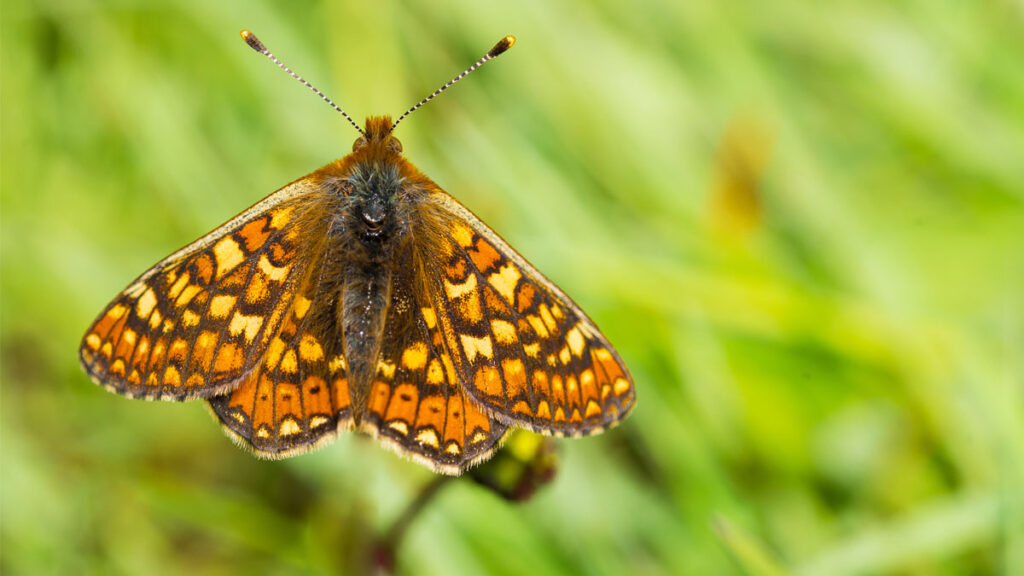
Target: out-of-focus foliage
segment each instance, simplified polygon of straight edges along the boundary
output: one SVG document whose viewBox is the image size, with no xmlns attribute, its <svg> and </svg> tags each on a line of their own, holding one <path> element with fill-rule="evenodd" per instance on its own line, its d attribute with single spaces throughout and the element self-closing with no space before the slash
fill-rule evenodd
<svg viewBox="0 0 1024 576">
<path fill-rule="evenodd" d="M 351 434 L 316 453 L 281 462 L 259 462 L 227 442 L 200 404 L 147 403 L 119 398 L 90 383 L 76 365 L 77 339 L 106 302 L 146 267 L 286 183 L 348 152 L 356 134 L 341 117 L 242 43 L 237 30 L 250 27 L 276 54 L 356 116 L 401 112 L 511 33 L 519 38 L 514 49 L 403 122 L 398 134 L 412 162 L 486 220 L 577 300 L 606 332 L 633 370 L 639 405 L 625 425 L 600 437 L 560 441 L 559 475 L 527 502 L 513 505 L 467 479 L 450 483 L 409 527 L 394 561 L 402 574 L 1023 574 L 1024 562 L 1024 8 L 1012 2 L 779 2 L 585 1 L 316 3 L 5 0 L 0 18 L 0 185 L 2 189 L 2 401 L 0 571 L 6 574 L 330 574 L 344 572 L 431 479 L 429 472 Z"/>
</svg>

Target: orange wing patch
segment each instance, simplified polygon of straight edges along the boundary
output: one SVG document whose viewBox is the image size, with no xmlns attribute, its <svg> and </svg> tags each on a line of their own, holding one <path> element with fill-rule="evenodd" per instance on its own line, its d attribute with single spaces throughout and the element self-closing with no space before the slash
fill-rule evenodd
<svg viewBox="0 0 1024 576">
<path fill-rule="evenodd" d="M 351 427 L 352 417 L 346 361 L 342 354 L 342 343 L 334 312 L 332 293 L 337 283 L 315 276 L 316 286 L 313 277 L 293 300 L 278 333 L 272 337 L 259 367 L 248 374 L 239 386 L 228 394 L 210 398 L 209 404 L 229 435 L 261 457 L 280 458 L 304 451 L 319 443 L 333 438 L 339 429 Z"/>
<path fill-rule="evenodd" d="M 635 402 L 634 385 L 621 359 L 594 324 L 573 301 L 523 259 L 481 221 L 447 195 L 435 195 L 447 213 L 443 219 L 455 220 L 434 250 L 443 260 L 439 263 L 432 298 L 446 346 L 453 351 L 453 364 L 470 398 L 507 425 L 523 426 L 546 434 L 578 436 L 600 432 L 628 415 Z"/>
<path fill-rule="evenodd" d="M 284 311 L 290 306 L 295 282 L 307 271 L 302 255 L 306 238 L 315 238 L 317 231 L 306 228 L 323 226 L 318 219 L 302 219 L 286 197 L 297 193 L 289 188 L 302 187 L 301 181 L 268 198 L 221 227 L 157 264 L 137 279 L 110 304 L 86 332 L 80 348 L 81 363 L 92 379 L 115 392 L 134 397 L 181 399 L 211 396 L 231 387 L 256 364 L 279 329 Z"/>
<path fill-rule="evenodd" d="M 499 446 L 507 427 L 478 406 L 463 389 L 451 358 L 446 351 L 434 312 L 425 296 L 417 296 L 415 276 L 411 271 L 394 281 L 389 315 L 384 331 L 378 364 L 361 429 L 381 439 L 397 451 L 429 466 L 439 472 L 454 474 L 491 455 Z"/>
</svg>

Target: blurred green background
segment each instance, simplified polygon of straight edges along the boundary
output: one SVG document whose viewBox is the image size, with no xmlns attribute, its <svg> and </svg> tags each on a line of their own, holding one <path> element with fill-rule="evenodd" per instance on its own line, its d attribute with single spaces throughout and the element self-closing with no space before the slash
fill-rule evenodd
<svg viewBox="0 0 1024 576">
<path fill-rule="evenodd" d="M 147 403 L 119 398 L 90 383 L 77 366 L 76 349 L 85 327 L 113 296 L 150 265 L 281 186 L 348 152 L 357 135 L 339 115 L 242 43 L 237 31 L 249 27 L 282 59 L 360 120 L 368 114 L 398 114 L 479 57 L 506 33 L 518 36 L 517 47 L 405 121 L 397 134 L 414 164 L 477 213 L 578 301 L 613 340 L 636 379 L 639 405 L 623 426 L 597 438 L 563 442 L 560 476 L 531 500 L 514 506 L 469 481 L 455 481 L 412 523 L 395 565 L 401 574 L 1024 574 L 1024 66 L 1024 7 L 1010 2 L 728 2 L 535 0 L 494 7 L 482 2 L 80 2 L 4 0 L 1 19 L 2 431 L 0 571 L 6 574 L 344 574 L 373 536 L 388 527 L 432 474 L 352 434 L 317 452 L 282 462 L 260 462 L 230 444 L 200 404 Z"/>
</svg>

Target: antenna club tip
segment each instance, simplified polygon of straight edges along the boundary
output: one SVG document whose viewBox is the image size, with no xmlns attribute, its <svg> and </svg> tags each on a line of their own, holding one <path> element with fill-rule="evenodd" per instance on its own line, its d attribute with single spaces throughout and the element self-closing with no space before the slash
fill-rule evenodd
<svg viewBox="0 0 1024 576">
<path fill-rule="evenodd" d="M 249 30 L 241 30 L 240 35 L 245 42 L 254 50 L 262 53 L 266 52 L 266 48 L 260 40 Z"/>
<path fill-rule="evenodd" d="M 516 40 L 514 36 L 509 35 L 500 40 L 488 53 L 489 58 L 493 58 L 505 52 L 515 44 Z"/>
</svg>

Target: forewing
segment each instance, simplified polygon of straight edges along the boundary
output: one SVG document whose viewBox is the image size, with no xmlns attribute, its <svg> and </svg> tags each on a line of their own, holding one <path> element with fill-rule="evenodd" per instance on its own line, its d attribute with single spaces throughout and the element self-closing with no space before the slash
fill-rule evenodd
<svg viewBox="0 0 1024 576">
<path fill-rule="evenodd" d="M 290 305 L 297 285 L 307 272 L 308 238 L 315 237 L 323 222 L 311 215 L 319 196 L 317 187 L 308 180 L 299 180 L 271 195 L 207 235 L 161 261 L 137 279 L 111 302 L 88 329 L 80 346 L 80 361 L 94 382 L 125 396 L 181 400 L 215 395 L 233 387 L 261 359 Z"/>
<path fill-rule="evenodd" d="M 212 410 L 232 438 L 261 457 L 281 458 L 305 451 L 316 445 L 333 439 L 338 428 L 350 428 L 352 419 L 347 373 L 336 309 L 341 279 L 332 266 L 335 260 L 321 258 L 316 268 L 299 289 L 277 335 L 272 338 L 259 366 L 245 377 L 240 385 L 229 393 L 209 399 Z"/>
<path fill-rule="evenodd" d="M 471 465 L 489 458 L 499 447 L 507 427 L 476 404 L 462 387 L 451 358 L 446 350 L 433 306 L 426 294 L 422 263 L 408 252 L 407 259 L 395 266 L 389 310 L 384 330 L 378 364 L 361 430 L 375 436 L 400 453 L 429 466 L 437 473 L 459 474 Z"/>
<path fill-rule="evenodd" d="M 547 434 L 576 436 L 595 433 L 615 424 L 627 415 L 635 403 L 635 389 L 624 363 L 598 328 L 568 296 L 527 262 L 483 222 L 447 194 L 435 193 L 430 197 L 434 204 L 433 217 L 424 221 L 433 228 L 426 236 L 435 239 L 431 260 L 439 265 L 428 277 L 435 279 L 431 289 L 441 331 L 455 366 L 470 397 L 507 424 L 526 427 Z"/>
</svg>

